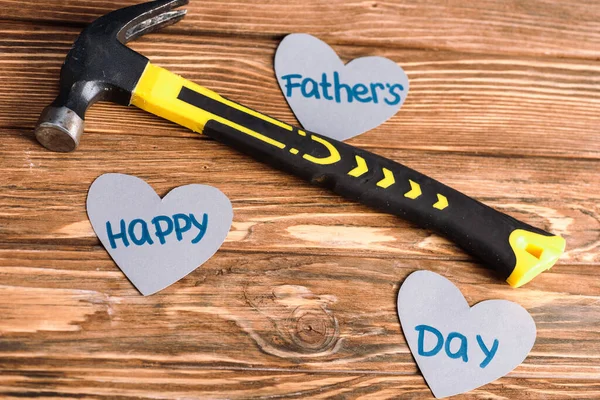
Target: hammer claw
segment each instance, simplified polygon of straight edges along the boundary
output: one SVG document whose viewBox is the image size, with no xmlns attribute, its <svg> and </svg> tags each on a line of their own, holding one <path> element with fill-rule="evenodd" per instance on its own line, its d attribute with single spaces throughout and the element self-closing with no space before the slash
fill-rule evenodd
<svg viewBox="0 0 600 400">
<path fill-rule="evenodd" d="M 175 11 L 168 11 L 145 20 L 130 28 L 125 31 L 124 43 L 134 40 L 146 34 L 157 31 L 167 26 L 175 24 L 185 17 L 187 10 L 177 10 Z"/>
<path fill-rule="evenodd" d="M 119 40 L 124 44 L 148 33 L 154 32 L 168 26 L 176 23 L 185 17 L 187 10 L 173 10 L 189 3 L 189 0 L 162 0 L 148 3 L 144 3 L 130 8 L 128 13 L 122 17 L 128 19 L 118 35 Z"/>
</svg>

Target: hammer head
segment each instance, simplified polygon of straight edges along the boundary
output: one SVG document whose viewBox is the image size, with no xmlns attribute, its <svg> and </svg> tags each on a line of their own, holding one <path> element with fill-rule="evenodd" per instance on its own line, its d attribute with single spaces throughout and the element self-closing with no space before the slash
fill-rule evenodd
<svg viewBox="0 0 600 400">
<path fill-rule="evenodd" d="M 52 104 L 43 110 L 35 130 L 36 137 L 43 146 L 52 151 L 68 152 L 76 149 L 84 130 L 85 113 L 90 106 L 98 101 L 110 101 L 125 105 L 129 105 L 134 90 L 148 63 L 148 59 L 140 54 L 126 47 L 126 43 L 148 33 L 153 32 L 179 21 L 185 16 L 187 10 L 173 10 L 187 4 L 189 0 L 157 0 L 117 10 L 101 17 L 88 26 L 79 36 L 67 56 L 61 70 L 59 95 Z"/>
</svg>

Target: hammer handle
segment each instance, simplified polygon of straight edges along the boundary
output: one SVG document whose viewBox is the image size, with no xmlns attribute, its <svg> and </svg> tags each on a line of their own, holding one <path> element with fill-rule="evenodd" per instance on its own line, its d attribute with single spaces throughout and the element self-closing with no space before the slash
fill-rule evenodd
<svg viewBox="0 0 600 400">
<path fill-rule="evenodd" d="M 491 208 L 443 184 L 403 165 L 372 153 L 326 137 L 294 127 L 219 96 L 220 95 L 149 63 L 133 94 L 132 104 L 231 146 L 260 160 L 319 185 L 324 186 L 345 197 L 413 222 L 425 228 L 433 229 L 451 240 L 495 270 L 512 286 L 519 287 L 553 265 L 564 251 L 565 243 L 564 239 L 524 223 Z"/>
</svg>

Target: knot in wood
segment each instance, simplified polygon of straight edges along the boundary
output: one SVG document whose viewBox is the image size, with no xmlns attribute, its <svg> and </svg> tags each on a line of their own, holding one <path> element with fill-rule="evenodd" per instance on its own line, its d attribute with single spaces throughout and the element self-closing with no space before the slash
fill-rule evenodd
<svg viewBox="0 0 600 400">
<path fill-rule="evenodd" d="M 289 320 L 290 335 L 294 343 L 303 350 L 308 352 L 323 351 L 329 348 L 338 341 L 339 333 L 339 328 L 337 320 L 330 311 L 318 306 L 300 306 L 294 310 Z"/>
</svg>

